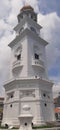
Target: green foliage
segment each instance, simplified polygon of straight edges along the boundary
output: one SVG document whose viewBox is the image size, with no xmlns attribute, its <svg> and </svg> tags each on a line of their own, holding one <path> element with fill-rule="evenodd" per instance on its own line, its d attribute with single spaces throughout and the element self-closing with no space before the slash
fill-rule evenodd
<svg viewBox="0 0 60 130">
<path fill-rule="evenodd" d="M 43 125 L 41 126 L 34 126 L 31 128 L 35 129 L 46 128 L 51 128 L 55 126 Z"/>
<path fill-rule="evenodd" d="M 0 124 L 0 129 L 8 129 L 4 126 L 1 126 Z"/>
</svg>

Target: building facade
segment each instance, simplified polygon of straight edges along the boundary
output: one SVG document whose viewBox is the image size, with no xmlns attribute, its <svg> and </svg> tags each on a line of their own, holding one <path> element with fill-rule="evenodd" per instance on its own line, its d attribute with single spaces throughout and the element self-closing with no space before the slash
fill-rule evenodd
<svg viewBox="0 0 60 130">
<path fill-rule="evenodd" d="M 60 92 L 58 96 L 58 98 L 57 96 L 54 100 L 54 104 L 55 108 L 54 107 L 55 116 L 57 121 L 60 121 Z"/>
<path fill-rule="evenodd" d="M 3 116 L 3 111 L 4 99 L 3 97 L 0 97 L 0 124 L 1 124 Z"/>
<path fill-rule="evenodd" d="M 42 28 L 37 22 L 37 15 L 34 11 L 34 9 L 30 6 L 24 6 L 20 11 L 19 15 L 17 16 L 18 20 L 18 24 L 14 29 L 16 33 L 16 37 L 9 45 L 12 51 L 11 66 L 10 80 L 4 85 L 5 91 L 5 95 L 4 107 L 3 120 L 2 124 L 6 124 L 5 123 L 15 126 L 15 125 L 19 125 L 19 120 L 18 118 L 24 105 L 26 104 L 30 106 L 33 117 L 33 124 L 38 125 L 46 123 L 48 121 L 54 121 L 55 119 L 54 114 L 54 110 L 52 92 L 52 88 L 53 84 L 48 78 L 47 70 L 46 57 L 45 48 L 48 43 L 43 39 L 41 38 L 40 33 L 40 32 Z"/>
</svg>

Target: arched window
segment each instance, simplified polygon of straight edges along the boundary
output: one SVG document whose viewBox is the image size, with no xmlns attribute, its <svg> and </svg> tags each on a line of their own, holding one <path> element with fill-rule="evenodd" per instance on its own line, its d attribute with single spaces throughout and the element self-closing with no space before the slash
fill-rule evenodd
<svg viewBox="0 0 60 130">
<path fill-rule="evenodd" d="M 46 94 L 44 93 L 43 92 L 43 96 L 46 97 Z"/>
<path fill-rule="evenodd" d="M 11 109 L 12 108 L 12 104 L 10 104 Z"/>
<path fill-rule="evenodd" d="M 45 102 L 44 106 L 46 107 L 47 105 Z"/>
<path fill-rule="evenodd" d="M 34 53 L 35 59 L 39 60 L 39 56 L 36 52 L 35 55 Z"/>
<path fill-rule="evenodd" d="M 15 57 L 18 59 L 16 60 L 21 60 L 21 55 L 22 49 L 22 45 L 20 45 L 15 51 Z"/>
</svg>

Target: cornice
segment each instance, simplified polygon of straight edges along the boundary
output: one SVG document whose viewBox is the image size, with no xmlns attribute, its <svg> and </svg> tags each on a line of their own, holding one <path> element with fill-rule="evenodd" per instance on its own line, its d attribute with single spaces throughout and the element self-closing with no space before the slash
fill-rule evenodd
<svg viewBox="0 0 60 130">
<path fill-rule="evenodd" d="M 4 86 L 4 87 L 15 84 L 16 85 L 18 83 L 22 83 L 20 84 L 24 83 L 28 83 L 26 84 L 31 83 L 36 83 L 43 84 L 51 86 L 53 86 L 53 82 L 47 79 L 45 79 L 37 77 L 38 78 L 17 78 L 10 81 L 7 81 Z"/>
<path fill-rule="evenodd" d="M 16 31 L 20 29 L 18 28 L 21 28 L 26 22 L 31 25 L 31 23 L 33 27 L 34 26 L 38 28 L 39 29 L 41 29 L 43 27 L 41 26 L 30 18 L 28 18 L 27 16 L 19 23 L 18 24 L 15 28 L 12 28 Z"/>
<path fill-rule="evenodd" d="M 42 38 L 38 36 L 39 35 L 35 33 L 28 29 L 25 29 L 22 33 L 13 40 L 8 46 L 12 48 L 15 44 L 16 44 L 26 36 L 30 36 L 33 40 L 33 38 L 41 44 L 43 44 L 45 46 L 49 43 L 43 39 Z"/>
</svg>

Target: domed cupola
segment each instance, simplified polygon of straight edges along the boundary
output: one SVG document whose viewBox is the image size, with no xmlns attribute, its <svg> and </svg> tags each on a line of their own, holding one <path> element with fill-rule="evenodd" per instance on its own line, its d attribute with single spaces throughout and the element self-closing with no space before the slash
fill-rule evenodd
<svg viewBox="0 0 60 130">
<path fill-rule="evenodd" d="M 18 16 L 18 22 L 20 22 L 24 17 L 28 17 L 32 19 L 37 22 L 37 14 L 35 13 L 33 8 L 29 5 L 25 5 L 25 6 L 21 8 L 20 13 Z"/>
<path fill-rule="evenodd" d="M 34 9 L 29 5 L 25 5 L 25 6 L 21 8 L 20 12 L 28 10 L 34 11 Z"/>
</svg>

